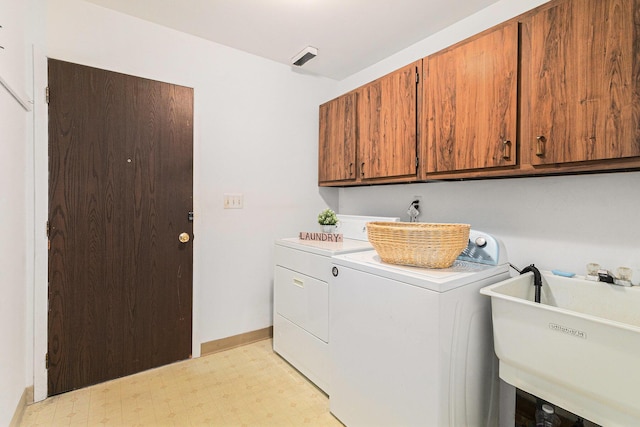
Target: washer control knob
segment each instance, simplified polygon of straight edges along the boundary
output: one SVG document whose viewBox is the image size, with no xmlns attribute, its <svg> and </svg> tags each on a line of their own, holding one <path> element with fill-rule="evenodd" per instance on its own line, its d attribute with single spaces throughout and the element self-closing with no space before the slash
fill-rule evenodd
<svg viewBox="0 0 640 427">
<path fill-rule="evenodd" d="M 335 277 L 337 277 L 339 273 L 339 272 L 338 268 L 334 266 L 333 268 L 332 266 L 332 275 Z"/>
<path fill-rule="evenodd" d="M 487 244 L 487 242 L 485 238 L 481 237 L 477 237 L 475 240 L 475 242 L 476 246 L 482 248 L 486 246 Z"/>
</svg>

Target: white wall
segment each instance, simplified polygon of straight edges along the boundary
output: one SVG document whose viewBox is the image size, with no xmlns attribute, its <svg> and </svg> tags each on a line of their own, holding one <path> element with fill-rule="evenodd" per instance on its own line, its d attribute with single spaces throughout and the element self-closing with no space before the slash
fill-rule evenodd
<svg viewBox="0 0 640 427">
<path fill-rule="evenodd" d="M 0 337 L 3 349 L 0 353 L 0 378 L 3 378 L 0 390 L 0 425 L 8 425 L 20 397 L 26 386 L 25 375 L 27 363 L 27 319 L 26 239 L 22 238 L 26 235 L 26 194 L 24 186 L 25 178 L 25 143 L 27 139 L 27 115 L 22 107 L 0 86 L 0 149 L 3 153 L 0 157 L 0 234 L 3 238 L 3 242 L 0 246 Z"/>
<path fill-rule="evenodd" d="M 596 262 L 614 271 L 619 265 L 634 268 L 634 283 L 640 282 L 640 226 L 637 219 L 640 213 L 640 172 L 528 178 L 426 183 L 343 189 L 340 198 L 340 212 L 353 214 L 372 213 L 378 215 L 397 215 L 408 221 L 406 212 L 415 195 L 422 197 L 420 222 L 458 222 L 471 224 L 473 228 L 492 233 L 504 241 L 510 261 L 521 268 L 531 263 L 546 270 L 557 269 L 584 274 L 587 262 Z"/>
<path fill-rule="evenodd" d="M 28 244 L 27 231 L 28 199 L 25 189 L 29 114 L 10 94 L 5 88 L 0 86 L 0 174 L 0 234 L 3 238 L 0 247 L 0 339 L 2 346 L 0 353 L 0 376 L 2 383 L 0 390 L 0 426 L 8 425 L 12 417 L 27 383 L 26 373 L 29 362 L 27 355 L 29 345 L 27 327 L 27 248 Z M 1 0 L 0 33 L 0 45 L 5 46 L 0 52 L 0 77 L 10 85 L 12 89 L 23 97 L 28 92 L 27 61 L 24 26 L 27 22 L 26 3 L 7 0 Z"/>
<path fill-rule="evenodd" d="M 640 212 L 640 172 L 589 175 L 452 182 L 435 182 L 416 184 L 344 188 L 340 190 L 340 212 L 348 214 L 400 215 L 404 220 L 409 220 L 406 211 L 415 196 L 422 196 L 422 214 L 419 220 L 425 222 L 465 222 L 480 230 L 493 233 L 505 242 L 511 262 L 521 267 L 533 263 L 544 269 L 563 269 L 584 275 L 586 262 L 598 262 L 604 267 L 614 270 L 620 265 L 634 268 L 634 282 L 640 282 L 640 226 L 637 219 Z M 424 56 L 437 51 L 546 2 L 546 0 L 503 0 L 341 82 L 336 92 L 327 99 L 354 88 Z"/>
</svg>

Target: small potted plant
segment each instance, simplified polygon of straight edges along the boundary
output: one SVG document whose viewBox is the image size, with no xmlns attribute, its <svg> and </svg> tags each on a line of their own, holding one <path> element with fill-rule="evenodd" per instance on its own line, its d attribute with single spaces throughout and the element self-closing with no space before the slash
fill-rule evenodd
<svg viewBox="0 0 640 427">
<path fill-rule="evenodd" d="M 318 216 L 318 222 L 321 227 L 323 232 L 329 233 L 333 233 L 335 231 L 338 220 L 336 214 L 333 210 L 329 209 L 324 209 Z"/>
</svg>

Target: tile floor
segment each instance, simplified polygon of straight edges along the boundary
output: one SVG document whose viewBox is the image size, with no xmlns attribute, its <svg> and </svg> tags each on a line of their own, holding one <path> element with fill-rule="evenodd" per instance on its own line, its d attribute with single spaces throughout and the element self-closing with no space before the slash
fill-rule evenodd
<svg viewBox="0 0 640 427">
<path fill-rule="evenodd" d="M 264 340 L 249 345 L 203 357 L 178 363 L 52 397 L 29 406 L 24 414 L 21 426 L 254 426 L 343 426 L 329 411 L 328 397 L 272 351 L 272 340 Z"/>
</svg>

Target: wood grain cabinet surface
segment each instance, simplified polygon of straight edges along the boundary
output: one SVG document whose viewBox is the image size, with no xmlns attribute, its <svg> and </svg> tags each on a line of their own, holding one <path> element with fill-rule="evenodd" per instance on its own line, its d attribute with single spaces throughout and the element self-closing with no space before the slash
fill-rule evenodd
<svg viewBox="0 0 640 427">
<path fill-rule="evenodd" d="M 319 153 L 319 185 L 326 186 L 415 181 L 417 177 L 417 132 L 416 127 L 418 95 L 418 74 L 422 64 L 419 60 L 320 106 Z"/>
<path fill-rule="evenodd" d="M 355 181 L 356 177 L 357 116 L 358 93 L 353 91 L 319 106 L 320 123 L 319 134 L 319 183 L 325 183 L 351 181 Z"/>
<path fill-rule="evenodd" d="M 522 136 L 528 141 L 530 162 L 533 166 L 577 162 L 631 158 L 640 156 L 640 0 L 562 0 L 524 20 L 525 58 L 529 62 L 523 72 L 531 74 L 525 77 L 529 104 L 524 106 L 527 114 Z"/>
<path fill-rule="evenodd" d="M 422 62 L 417 61 L 362 87 L 362 100 L 359 111 L 359 141 L 360 179 L 365 180 L 389 178 L 399 180 L 415 180 L 417 167 L 417 131 L 416 127 L 417 113 L 417 95 L 418 75 Z"/>
<path fill-rule="evenodd" d="M 425 81 L 423 85 L 422 146 L 426 151 L 422 158 L 426 163 L 424 170 L 427 174 L 509 166 L 516 165 L 517 121 L 518 23 L 511 22 L 440 52 L 434 54 L 424 59 Z"/>
</svg>

